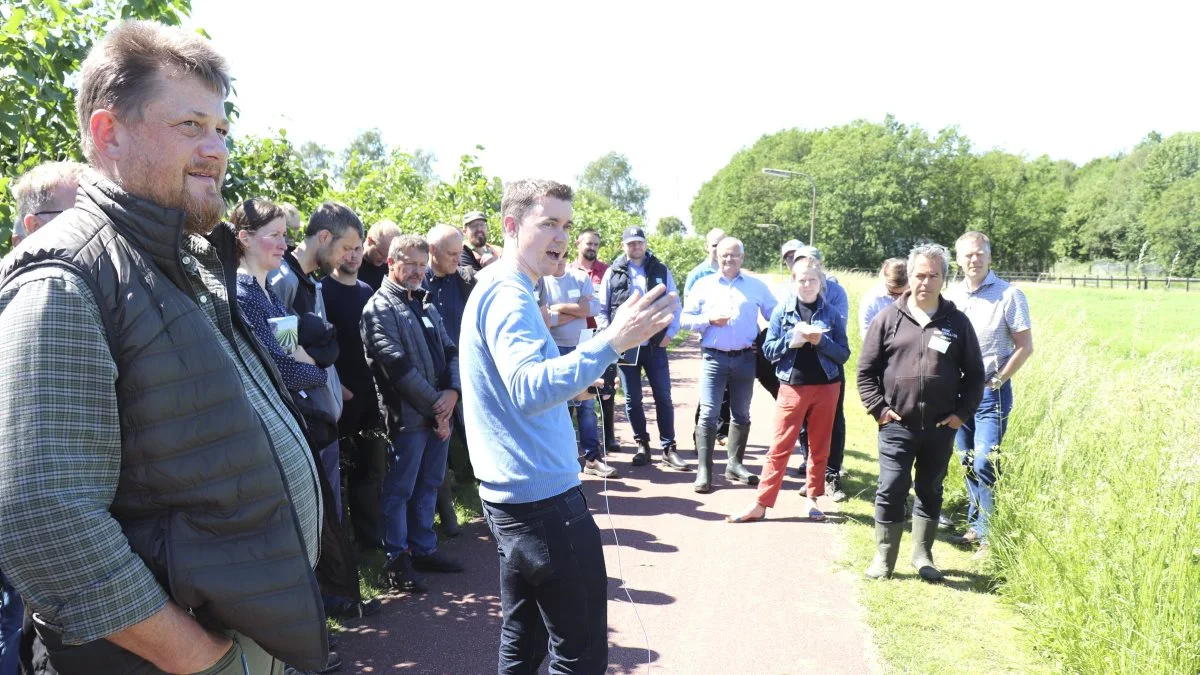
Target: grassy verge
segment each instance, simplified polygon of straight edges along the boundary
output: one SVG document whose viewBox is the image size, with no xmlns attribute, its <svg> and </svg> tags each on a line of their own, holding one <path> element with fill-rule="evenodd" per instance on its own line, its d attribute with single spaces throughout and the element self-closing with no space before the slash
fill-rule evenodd
<svg viewBox="0 0 1200 675">
<path fill-rule="evenodd" d="M 1194 404 L 1200 391 L 1200 323 L 1196 318 L 1200 299 L 1158 292 L 1071 291 L 1033 288 L 1029 295 L 1035 310 L 1038 355 L 1022 372 L 1015 399 L 1026 413 L 1012 419 L 997 498 L 1002 505 L 994 522 L 995 572 L 1003 578 L 1002 589 L 1038 627 L 1039 644 L 1059 655 L 1068 671 L 1091 673 L 1200 673 L 1200 455 L 1196 454 L 1200 430 Z"/>
<path fill-rule="evenodd" d="M 908 562 L 912 539 L 906 531 L 893 580 L 873 583 L 862 578 L 860 597 L 887 672 L 920 674 L 999 673 L 1050 673 L 1059 669 L 1038 656 L 1027 628 L 1029 624 L 996 592 L 995 582 L 979 564 L 971 560 L 973 552 L 959 549 L 948 543 L 943 533 L 934 548 L 935 559 L 948 578 L 944 585 L 932 585 L 919 581 Z M 854 384 L 855 362 L 861 346 L 856 325 L 849 330 L 853 357 L 847 367 L 849 389 L 846 396 L 847 438 L 844 489 L 850 497 L 840 505 L 847 519 L 842 527 L 848 545 L 842 565 L 857 576 L 869 565 L 875 551 L 873 505 L 878 472 L 876 426 L 862 408 Z M 953 460 L 945 486 L 946 510 L 960 522 L 966 509 L 961 470 Z M 857 316 L 858 299 L 875 280 L 864 275 L 839 275 L 851 298 L 851 316 Z"/>
</svg>

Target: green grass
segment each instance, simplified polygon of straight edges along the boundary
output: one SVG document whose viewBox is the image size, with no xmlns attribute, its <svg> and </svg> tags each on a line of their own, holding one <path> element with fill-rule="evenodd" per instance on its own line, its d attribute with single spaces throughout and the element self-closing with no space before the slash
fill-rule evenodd
<svg viewBox="0 0 1200 675">
<path fill-rule="evenodd" d="M 1015 380 L 1015 406 L 1004 448 L 1004 473 L 997 490 L 998 512 L 993 522 L 991 559 L 974 563 L 969 553 L 940 540 L 933 552 L 950 580 L 934 587 L 914 579 L 906 562 L 910 541 L 906 534 L 897 571 L 905 574 L 889 582 L 861 583 L 861 597 L 888 672 L 907 673 L 1197 673 L 1200 669 L 1200 502 L 1194 498 L 1200 485 L 1197 418 L 1193 406 L 1200 383 L 1200 297 L 1156 291 L 1133 292 L 1025 286 L 1034 318 L 1035 354 Z M 848 430 L 845 566 L 858 574 L 869 562 L 874 549 L 872 516 L 876 462 L 876 432 L 851 386 L 846 403 Z M 953 460 L 945 486 L 947 510 L 960 524 L 966 508 L 961 469 Z M 874 280 L 862 275 L 841 275 L 855 316 L 858 299 Z M 856 328 L 849 335 L 855 357 L 860 346 Z"/>
</svg>

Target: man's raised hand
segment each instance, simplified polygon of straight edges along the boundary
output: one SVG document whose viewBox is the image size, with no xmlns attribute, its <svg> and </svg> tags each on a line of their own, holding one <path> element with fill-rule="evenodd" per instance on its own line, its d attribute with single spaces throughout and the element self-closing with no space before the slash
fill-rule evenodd
<svg viewBox="0 0 1200 675">
<path fill-rule="evenodd" d="M 622 353 L 645 342 L 670 324 L 679 305 L 677 293 L 667 293 L 665 285 L 659 285 L 643 295 L 637 289 L 615 312 L 607 330 L 609 341 L 616 352 Z"/>
</svg>

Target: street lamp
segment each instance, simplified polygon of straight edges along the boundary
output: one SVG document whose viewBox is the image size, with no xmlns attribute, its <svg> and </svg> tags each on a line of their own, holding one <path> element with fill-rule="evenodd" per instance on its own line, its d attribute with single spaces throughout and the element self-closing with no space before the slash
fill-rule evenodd
<svg viewBox="0 0 1200 675">
<path fill-rule="evenodd" d="M 782 249 L 782 228 L 780 225 L 772 223 L 760 223 L 755 226 L 764 229 L 769 229 L 774 228 L 778 234 L 778 243 L 776 251 Z M 783 271 L 783 261 L 781 257 L 780 262 L 780 267 L 782 273 Z"/>
<path fill-rule="evenodd" d="M 811 185 L 812 189 L 811 214 L 809 244 L 815 246 L 815 227 L 817 190 L 815 181 L 811 175 L 802 172 L 770 168 L 764 168 L 762 172 L 768 175 L 785 178 L 803 177 L 808 179 Z"/>
</svg>

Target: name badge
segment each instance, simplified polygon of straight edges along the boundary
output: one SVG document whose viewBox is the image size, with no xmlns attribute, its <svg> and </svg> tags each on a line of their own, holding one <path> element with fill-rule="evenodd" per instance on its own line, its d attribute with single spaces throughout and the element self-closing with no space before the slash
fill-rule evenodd
<svg viewBox="0 0 1200 675">
<path fill-rule="evenodd" d="M 430 329 L 434 328 L 433 324 L 431 320 L 428 316 L 422 317 L 422 321 L 426 328 Z"/>
<path fill-rule="evenodd" d="M 580 296 L 580 291 L 577 289 L 569 289 L 567 293 L 568 298 L 573 300 L 577 300 Z"/>
<path fill-rule="evenodd" d="M 949 341 L 938 335 L 934 335 L 929 339 L 928 347 L 944 354 L 946 353 L 950 345 Z"/>
</svg>

